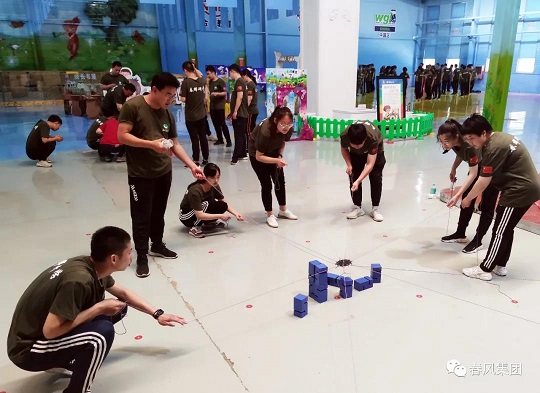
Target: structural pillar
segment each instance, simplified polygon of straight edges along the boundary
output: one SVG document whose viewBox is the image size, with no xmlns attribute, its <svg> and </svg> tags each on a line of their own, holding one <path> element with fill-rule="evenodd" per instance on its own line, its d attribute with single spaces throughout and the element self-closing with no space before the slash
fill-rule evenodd
<svg viewBox="0 0 540 393">
<path fill-rule="evenodd" d="M 358 59 L 360 0 L 300 0 L 300 51 L 299 68 L 306 69 L 308 85 L 308 112 L 317 114 L 319 116 L 332 118 L 334 109 L 348 110 L 356 107 L 356 84 Z"/>
<path fill-rule="evenodd" d="M 483 111 L 483 115 L 488 119 L 494 130 L 502 132 L 505 115 L 513 59 L 515 42 L 518 23 L 521 0 L 498 0 L 496 4 L 494 27 L 491 48 L 490 62 L 487 79 Z"/>
</svg>

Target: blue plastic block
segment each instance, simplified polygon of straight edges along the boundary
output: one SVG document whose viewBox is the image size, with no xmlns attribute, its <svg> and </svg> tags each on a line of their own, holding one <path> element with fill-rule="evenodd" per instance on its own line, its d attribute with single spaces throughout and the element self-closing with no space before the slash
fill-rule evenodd
<svg viewBox="0 0 540 393">
<path fill-rule="evenodd" d="M 294 311 L 297 312 L 307 312 L 308 303 L 308 299 L 307 295 L 299 294 L 294 297 Z"/>
<path fill-rule="evenodd" d="M 327 273 L 327 281 L 328 285 L 336 287 L 338 286 L 338 279 L 339 275 L 331 273 Z"/>
<path fill-rule="evenodd" d="M 373 271 L 371 274 L 371 278 L 373 279 L 373 283 L 381 283 L 381 273 L 379 272 Z"/>
<path fill-rule="evenodd" d="M 345 287 L 353 287 L 353 281 L 351 277 L 345 276 L 339 276 L 337 280 L 339 289 L 340 288 Z"/>
<path fill-rule="evenodd" d="M 377 263 L 373 263 L 375 264 L 371 264 L 371 271 L 382 272 L 382 266 L 379 264 Z"/>
<path fill-rule="evenodd" d="M 346 286 L 348 287 L 341 288 L 340 291 L 340 296 L 343 298 L 348 298 L 352 297 L 353 291 L 353 287 L 351 286 Z"/>
<path fill-rule="evenodd" d="M 365 289 L 368 289 L 373 287 L 373 280 L 370 276 L 366 276 L 364 277 L 367 281 L 367 283 Z"/>
<path fill-rule="evenodd" d="M 328 292 L 327 290 L 319 291 L 313 288 L 310 288 L 309 295 L 312 298 L 319 303 L 322 303 L 327 301 L 328 299 Z"/>
<path fill-rule="evenodd" d="M 368 279 L 367 281 L 366 277 L 362 277 L 355 280 L 354 281 L 354 288 L 359 291 L 362 291 L 368 288 Z"/>
<path fill-rule="evenodd" d="M 313 287 L 320 291 L 321 290 L 326 290 L 328 287 L 328 283 L 327 272 L 320 272 L 322 273 L 317 273 L 313 276 L 313 280 L 312 281 L 310 276 L 310 288 Z"/>
<path fill-rule="evenodd" d="M 316 260 L 314 260 L 309 262 L 309 276 L 312 276 L 317 273 L 327 272 L 328 271 L 328 267 L 324 264 Z"/>
<path fill-rule="evenodd" d="M 294 311 L 294 316 L 299 317 L 297 318 L 302 318 L 306 316 L 307 315 L 307 311 L 303 312 Z"/>
</svg>

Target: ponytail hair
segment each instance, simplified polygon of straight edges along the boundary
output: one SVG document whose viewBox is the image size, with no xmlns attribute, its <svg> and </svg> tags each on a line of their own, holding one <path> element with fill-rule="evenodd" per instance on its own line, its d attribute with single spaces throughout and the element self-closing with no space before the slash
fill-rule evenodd
<svg viewBox="0 0 540 393">
<path fill-rule="evenodd" d="M 256 80 L 251 73 L 249 69 L 245 68 L 240 72 L 241 76 L 248 76 L 255 84 L 257 83 Z"/>
</svg>

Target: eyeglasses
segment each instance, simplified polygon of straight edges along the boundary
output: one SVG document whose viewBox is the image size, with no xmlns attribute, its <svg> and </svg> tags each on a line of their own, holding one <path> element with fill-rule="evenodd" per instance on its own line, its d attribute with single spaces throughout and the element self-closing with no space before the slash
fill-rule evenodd
<svg viewBox="0 0 540 393">
<path fill-rule="evenodd" d="M 292 128 L 293 126 L 293 124 L 291 123 L 283 123 L 279 122 L 278 125 L 280 128 L 285 129 Z"/>
</svg>

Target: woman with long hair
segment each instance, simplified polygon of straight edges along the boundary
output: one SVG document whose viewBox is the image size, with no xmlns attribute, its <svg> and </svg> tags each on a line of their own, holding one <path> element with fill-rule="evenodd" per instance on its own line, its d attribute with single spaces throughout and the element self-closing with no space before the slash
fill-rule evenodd
<svg viewBox="0 0 540 393">
<path fill-rule="evenodd" d="M 463 184 L 460 188 L 452 197 L 449 205 L 453 206 L 461 197 L 465 198 L 471 190 L 479 177 L 479 164 L 481 160 L 481 153 L 465 141 L 461 135 L 462 125 L 453 119 L 449 119 L 439 127 L 437 137 L 445 152 L 451 150 L 455 152 L 456 156 L 449 175 L 450 181 L 456 183 L 456 171 L 459 165 L 465 161 L 469 166 L 469 173 Z M 470 253 L 483 249 L 482 240 L 489 228 L 494 216 L 494 211 L 498 193 L 493 186 L 488 186 L 482 195 L 481 205 L 480 206 L 481 214 L 476 233 L 473 239 L 461 252 Z M 474 211 L 475 201 L 467 208 L 461 207 L 457 230 L 455 233 L 442 237 L 440 241 L 450 243 L 467 243 L 466 230 Z"/>
<path fill-rule="evenodd" d="M 248 147 L 250 162 L 261 184 L 261 196 L 267 217 L 266 221 L 269 226 L 273 228 L 277 228 L 278 224 L 277 220 L 272 211 L 272 183 L 274 183 L 275 194 L 280 207 L 278 217 L 293 220 L 299 219 L 286 207 L 286 194 L 284 173 L 283 169 L 287 164 L 283 157 L 283 153 L 285 146 L 285 141 L 290 139 L 293 129 L 293 115 L 289 108 L 285 107 L 277 107 L 269 118 L 265 119 L 259 125 L 258 124 L 250 135 Z"/>
</svg>

